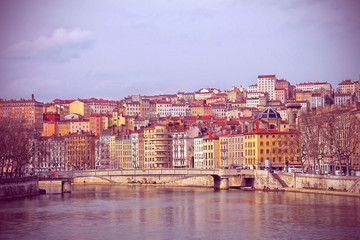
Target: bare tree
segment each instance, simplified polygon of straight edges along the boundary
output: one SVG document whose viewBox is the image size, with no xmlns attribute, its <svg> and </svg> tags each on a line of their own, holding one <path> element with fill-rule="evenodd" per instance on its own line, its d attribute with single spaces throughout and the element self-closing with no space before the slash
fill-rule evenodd
<svg viewBox="0 0 360 240">
<path fill-rule="evenodd" d="M 340 168 L 341 173 L 344 165 L 346 168 L 346 175 L 350 175 L 351 158 L 354 151 L 354 144 L 351 143 L 356 139 L 356 132 L 360 125 L 358 118 L 352 117 L 351 112 L 347 109 L 337 109 L 330 111 L 324 111 L 301 115 L 301 130 L 303 141 L 303 146 L 307 154 L 313 161 L 314 167 L 322 171 L 321 164 L 327 164 L 332 170 L 332 174 L 334 174 L 337 166 Z"/>
<path fill-rule="evenodd" d="M 25 175 L 25 167 L 29 162 L 30 157 L 29 154 L 30 151 L 28 138 L 32 133 L 31 129 L 27 128 L 18 121 L 14 120 L 15 119 L 0 118 L 0 174 L 1 178 L 8 177 L 19 177 Z"/>
<path fill-rule="evenodd" d="M 325 142 L 323 137 L 324 135 L 324 129 L 322 115 L 319 115 L 311 113 L 306 113 L 308 114 L 303 114 L 300 118 L 300 125 L 302 141 L 302 150 L 306 155 L 308 162 L 308 166 L 312 166 L 314 170 L 318 168 L 320 172 L 321 167 L 320 166 L 325 156 Z"/>
</svg>

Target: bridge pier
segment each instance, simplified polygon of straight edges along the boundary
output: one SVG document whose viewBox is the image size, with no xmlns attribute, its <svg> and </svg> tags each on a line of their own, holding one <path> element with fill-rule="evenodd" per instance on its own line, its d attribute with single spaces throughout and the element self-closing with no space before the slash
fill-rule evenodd
<svg viewBox="0 0 360 240">
<path fill-rule="evenodd" d="M 67 180 L 60 182 L 62 183 L 61 186 L 61 193 L 71 193 L 71 180 Z"/>
<path fill-rule="evenodd" d="M 224 190 L 228 190 L 229 188 L 229 178 L 222 178 L 219 176 L 213 176 L 214 180 L 214 189 Z"/>
</svg>

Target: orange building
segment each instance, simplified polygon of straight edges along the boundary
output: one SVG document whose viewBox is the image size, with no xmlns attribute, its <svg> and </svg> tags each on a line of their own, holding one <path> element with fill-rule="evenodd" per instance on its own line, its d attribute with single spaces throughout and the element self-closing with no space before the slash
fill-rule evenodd
<svg viewBox="0 0 360 240">
<path fill-rule="evenodd" d="M 43 108 L 44 104 L 41 102 L 35 101 L 34 95 L 31 96 L 33 97 L 29 100 L 22 99 L 18 100 L 0 100 L 0 118 L 10 118 L 19 121 L 27 127 L 34 128 L 39 131 L 42 131 L 43 125 Z"/>
<path fill-rule="evenodd" d="M 99 135 L 103 129 L 102 115 L 93 113 L 90 115 L 89 128 L 90 126 L 90 131 L 96 135 Z"/>
<path fill-rule="evenodd" d="M 70 120 L 65 120 L 63 121 L 58 121 L 56 122 L 52 121 L 48 121 L 44 122 L 43 127 L 43 136 L 48 137 L 52 136 L 53 135 L 59 135 L 64 136 L 70 133 L 71 132 L 70 129 Z"/>
</svg>

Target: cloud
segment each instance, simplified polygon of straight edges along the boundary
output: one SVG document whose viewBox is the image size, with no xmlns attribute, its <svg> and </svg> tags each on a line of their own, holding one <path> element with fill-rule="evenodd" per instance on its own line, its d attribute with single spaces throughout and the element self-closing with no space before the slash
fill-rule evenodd
<svg viewBox="0 0 360 240">
<path fill-rule="evenodd" d="M 90 31 L 79 29 L 80 28 L 72 29 L 59 28 L 54 30 L 53 34 L 49 37 L 45 36 L 42 36 L 32 41 L 22 41 L 15 44 L 9 47 L 7 53 L 11 58 L 20 59 L 36 59 L 49 60 L 57 62 L 65 62 L 75 58 L 79 58 L 83 51 L 91 47 L 94 41 L 94 34 Z"/>
</svg>

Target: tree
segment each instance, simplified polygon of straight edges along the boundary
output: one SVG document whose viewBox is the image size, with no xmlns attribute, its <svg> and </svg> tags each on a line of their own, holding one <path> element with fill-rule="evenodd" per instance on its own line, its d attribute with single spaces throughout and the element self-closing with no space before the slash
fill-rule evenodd
<svg viewBox="0 0 360 240">
<path fill-rule="evenodd" d="M 300 123 L 303 150 L 309 158 L 313 160 L 313 166 L 321 173 L 323 169 L 321 167 L 322 164 L 330 166 L 330 171 L 331 169 L 333 175 L 338 165 L 342 173 L 342 167 L 346 166 L 346 174 L 350 175 L 351 158 L 354 151 L 354 139 L 357 139 L 356 135 L 360 125 L 359 119 L 351 116 L 351 112 L 347 109 L 336 109 L 331 111 L 321 111 L 304 114 L 301 116 Z"/>
<path fill-rule="evenodd" d="M 325 148 L 324 133 L 323 116 L 319 114 L 307 113 L 301 115 L 300 119 L 300 123 L 302 150 L 306 157 L 308 161 L 307 165 L 313 167 L 313 169 L 321 169 L 321 164 L 325 156 Z"/>
<path fill-rule="evenodd" d="M 28 139 L 34 132 L 20 123 L 22 122 L 12 119 L 4 118 L 0 118 L 0 178 L 13 177 L 19 177 L 25 175 L 25 167 L 29 164 L 30 156 L 32 149 L 30 148 Z"/>
</svg>

